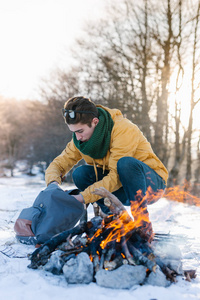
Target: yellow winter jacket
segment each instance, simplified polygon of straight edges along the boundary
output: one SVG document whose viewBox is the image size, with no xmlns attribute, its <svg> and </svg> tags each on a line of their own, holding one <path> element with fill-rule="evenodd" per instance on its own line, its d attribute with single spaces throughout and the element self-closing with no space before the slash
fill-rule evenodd
<svg viewBox="0 0 200 300">
<path fill-rule="evenodd" d="M 75 146 L 72 139 L 67 145 L 63 152 L 57 157 L 53 161 L 46 170 L 45 178 L 47 185 L 52 181 L 56 181 L 61 185 L 61 176 L 64 176 L 79 160 L 84 159 L 88 165 L 94 165 L 94 168 L 99 167 L 110 171 L 102 180 L 96 182 L 80 193 L 84 196 L 85 203 L 92 203 L 100 199 L 101 197 L 90 193 L 96 188 L 103 187 L 112 192 L 116 191 L 122 186 L 117 171 L 117 162 L 122 157 L 128 156 L 133 157 L 145 163 L 154 170 L 167 182 L 168 172 L 166 168 L 154 153 L 149 142 L 147 140 L 137 126 L 123 116 L 120 110 L 116 109 L 110 109 L 104 106 L 96 105 L 106 110 L 111 114 L 114 124 L 111 134 L 110 146 L 106 156 L 102 159 L 94 159 L 81 153 Z"/>
</svg>

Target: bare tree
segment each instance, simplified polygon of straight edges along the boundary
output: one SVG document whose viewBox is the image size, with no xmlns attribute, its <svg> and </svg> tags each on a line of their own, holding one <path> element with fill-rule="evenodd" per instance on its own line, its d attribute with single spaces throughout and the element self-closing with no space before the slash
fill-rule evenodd
<svg viewBox="0 0 200 300">
<path fill-rule="evenodd" d="M 192 191 L 194 195 L 199 196 L 200 190 L 200 135 L 199 133 L 199 137 L 197 145 L 197 159 L 196 166 L 194 174 L 194 178 L 195 178 L 193 186 Z"/>
<path fill-rule="evenodd" d="M 192 157 L 188 156 L 192 147 L 191 142 L 193 130 L 191 126 L 192 114 L 187 132 L 187 136 L 181 122 L 181 105 L 179 98 L 175 96 L 173 117 L 169 107 L 169 86 L 172 74 L 178 67 L 176 85 L 177 96 L 180 88 L 180 81 L 185 75 L 185 65 L 190 53 L 191 37 L 186 49 L 187 32 L 190 25 L 194 32 L 198 24 L 199 12 L 194 17 L 194 10 L 187 12 L 187 2 L 180 0 L 167 0 L 159 2 L 154 0 L 143 0 L 137 3 L 132 0 L 120 0 L 117 5 L 112 2 L 109 7 L 107 17 L 96 24 L 90 24 L 83 39 L 78 41 L 73 50 L 75 54 L 76 66 L 73 72 L 63 71 L 52 81 L 48 83 L 48 88 L 43 95 L 47 105 L 56 111 L 65 97 L 80 94 L 91 97 L 94 102 L 121 109 L 124 114 L 139 126 L 151 142 L 156 153 L 167 167 L 172 147 L 174 151 L 174 159 L 170 174 L 170 186 L 177 178 L 184 159 L 187 145 L 188 165 L 191 165 Z M 196 32 L 195 53 L 193 50 L 193 59 L 195 63 L 193 83 L 197 77 L 198 66 L 197 55 L 197 34 Z M 191 97 L 197 103 L 197 92 L 199 88 L 198 84 L 192 88 L 194 92 Z M 191 22 L 187 23 L 188 14 L 191 13 Z M 192 111 L 197 105 L 191 105 Z M 50 112 L 46 112 L 46 115 L 51 116 Z"/>
<path fill-rule="evenodd" d="M 178 177 L 180 170 L 180 168 L 184 160 L 186 147 L 186 131 L 183 127 L 184 133 L 181 141 L 180 133 L 181 119 L 181 101 L 177 99 L 177 95 L 183 83 L 184 71 L 183 63 L 182 62 L 183 58 L 181 54 L 182 43 L 183 39 L 183 26 L 182 21 L 183 23 L 182 16 L 183 11 L 182 6 L 182 0 L 179 0 L 179 18 L 178 20 L 179 24 L 178 29 L 179 27 L 178 33 L 175 37 L 175 42 L 177 54 L 177 60 L 178 68 L 176 80 L 175 96 L 174 111 L 174 120 L 175 124 L 174 129 L 175 140 L 174 151 L 174 162 L 172 167 L 169 173 L 168 186 L 173 186 L 174 184 L 178 184 Z"/>
<path fill-rule="evenodd" d="M 169 97 L 168 89 L 171 73 L 172 75 L 172 60 L 174 48 L 174 39 L 173 20 L 173 16 L 176 12 L 175 7 L 172 8 L 172 0 L 166 0 L 159 5 L 161 5 L 160 9 L 155 15 L 154 19 L 154 23 L 152 27 L 152 37 L 154 41 L 155 47 L 156 66 L 157 86 L 156 109 L 156 121 L 154 125 L 155 134 L 154 143 L 154 149 L 156 153 L 167 166 L 169 156 L 168 149 L 168 135 L 169 131 L 168 114 L 168 95 Z M 158 55 L 160 51 L 161 55 Z"/>
<path fill-rule="evenodd" d="M 191 88 L 190 110 L 189 122 L 187 132 L 187 156 L 186 175 L 186 179 L 189 183 L 192 177 L 192 146 L 191 146 L 193 130 L 193 114 L 195 107 L 200 100 L 200 98 L 198 98 L 198 94 L 200 89 L 200 85 L 198 80 L 197 82 L 197 78 L 199 78 L 200 56 L 198 48 L 199 37 L 200 31 L 200 1 L 198 1 L 195 18 L 192 19 L 192 22 L 194 22 L 193 40 L 192 67 Z"/>
<path fill-rule="evenodd" d="M 10 169 L 11 175 L 13 177 L 13 171 L 20 154 L 20 149 L 23 143 L 24 135 L 24 129 L 23 125 L 24 121 L 24 116 L 23 103 L 18 102 L 14 99 L 4 99 L 0 104 L 1 105 L 0 114 L 0 120 L 1 118 L 0 127 L 1 151 L 1 156 L 4 161 L 4 166 Z"/>
<path fill-rule="evenodd" d="M 89 44 L 79 41 L 82 51 L 78 51 L 77 60 L 81 60 L 81 71 L 83 80 L 88 88 L 87 93 L 91 94 L 93 99 L 97 102 L 107 104 L 111 107 L 118 107 L 129 118 L 133 120 L 142 130 L 149 140 L 151 140 L 151 122 L 149 113 L 153 100 L 151 91 L 150 64 L 152 59 L 151 54 L 152 53 L 149 32 L 148 16 L 149 12 L 148 1 L 145 0 L 137 5 L 132 1 L 125 0 L 120 2 L 120 6 L 111 5 L 108 18 L 96 26 L 88 29 L 88 33 L 90 37 Z"/>
</svg>

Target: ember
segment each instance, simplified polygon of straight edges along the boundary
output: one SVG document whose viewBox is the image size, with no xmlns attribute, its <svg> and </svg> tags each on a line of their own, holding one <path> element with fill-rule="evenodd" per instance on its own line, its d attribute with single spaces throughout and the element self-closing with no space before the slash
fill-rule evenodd
<svg viewBox="0 0 200 300">
<path fill-rule="evenodd" d="M 132 202 L 131 209 L 134 220 L 130 216 L 125 208 L 118 199 L 104 188 L 96 189 L 95 193 L 105 198 L 105 203 L 109 208 L 112 214 L 104 217 L 96 216 L 89 221 L 83 219 L 78 226 L 55 236 L 39 248 L 33 252 L 30 257 L 31 261 L 29 268 L 35 269 L 42 265 L 48 265 L 45 270 L 50 270 L 49 263 L 52 258 L 51 253 L 55 250 L 53 258 L 56 252 L 55 249 L 59 249 L 59 257 L 57 258 L 59 269 L 53 264 L 52 271 L 55 274 L 64 272 L 66 278 L 69 283 L 88 283 L 96 279 L 97 284 L 110 287 L 130 288 L 134 284 L 154 284 L 160 285 L 160 278 L 163 280 L 162 286 L 167 286 L 170 282 L 176 282 L 176 275 L 185 275 L 188 281 L 195 277 L 195 271 L 192 270 L 184 272 L 181 267 L 181 262 L 174 263 L 175 267 L 167 261 L 167 257 L 161 256 L 154 252 L 154 246 L 144 239 L 138 230 L 138 227 L 149 225 L 150 222 L 145 207 Z M 165 236 L 155 235 L 155 241 L 163 240 Z M 84 265 L 85 271 L 80 276 L 80 265 Z M 151 202 L 155 199 L 153 194 L 150 190 L 151 196 Z M 112 274 L 114 279 L 106 280 Z M 126 279 L 126 283 L 122 279 L 123 275 Z M 73 277 L 77 274 L 77 280 Z M 138 193 L 139 197 L 142 194 Z"/>
</svg>

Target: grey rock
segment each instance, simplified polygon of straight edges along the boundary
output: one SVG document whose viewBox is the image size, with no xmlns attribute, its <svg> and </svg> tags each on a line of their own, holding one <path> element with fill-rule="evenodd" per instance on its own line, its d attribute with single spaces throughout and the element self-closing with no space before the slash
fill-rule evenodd
<svg viewBox="0 0 200 300">
<path fill-rule="evenodd" d="M 157 265 L 156 272 L 151 272 L 148 277 L 145 281 L 145 285 L 146 284 L 154 286 L 167 287 L 171 284 L 170 283 L 166 278 L 166 277 L 159 267 Z"/>
<path fill-rule="evenodd" d="M 56 275 L 58 275 L 62 274 L 62 270 L 64 263 L 64 262 L 60 256 L 63 252 L 63 251 L 58 250 L 54 252 L 53 252 L 49 260 L 45 266 L 44 265 L 44 270 L 47 271 L 48 271 Z"/>
<path fill-rule="evenodd" d="M 72 258 L 66 262 L 63 268 L 63 272 L 66 280 L 69 284 L 87 284 L 93 281 L 93 265 L 87 253 L 82 252 L 75 257 L 77 258 Z"/>
<path fill-rule="evenodd" d="M 108 271 L 103 269 L 98 271 L 95 276 L 97 284 L 100 286 L 116 289 L 129 289 L 136 285 L 143 283 L 145 279 L 146 275 L 146 267 L 145 267 L 141 265 L 139 266 L 124 265 L 114 270 L 110 271 Z"/>
</svg>

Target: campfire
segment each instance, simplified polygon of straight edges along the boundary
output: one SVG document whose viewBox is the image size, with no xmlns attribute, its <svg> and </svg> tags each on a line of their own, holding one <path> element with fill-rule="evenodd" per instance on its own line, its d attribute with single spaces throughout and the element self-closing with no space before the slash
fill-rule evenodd
<svg viewBox="0 0 200 300">
<path fill-rule="evenodd" d="M 104 198 L 104 203 L 112 211 L 110 215 L 101 214 L 100 216 L 96 216 L 89 221 L 83 218 L 77 226 L 71 229 L 58 234 L 34 251 L 30 256 L 31 263 L 28 267 L 34 269 L 41 268 L 42 265 L 45 270 L 50 271 L 55 274 L 64 274 L 68 283 L 88 283 L 95 280 L 99 285 L 116 288 L 130 288 L 135 284 L 149 284 L 167 286 L 172 282 L 176 282 L 176 276 L 179 275 L 185 276 L 188 281 L 196 276 L 194 270 L 189 270 L 183 271 L 180 258 L 175 260 L 160 253 L 160 256 L 155 250 L 155 243 L 164 242 L 168 240 L 168 236 L 156 234 L 153 236 L 149 234 L 148 239 L 143 237 L 141 229 L 147 227 L 151 224 L 143 202 L 148 198 L 152 202 L 161 195 L 156 194 L 149 190 L 146 196 L 139 202 L 132 202 L 131 207 L 132 218 L 119 200 L 104 188 L 95 189 L 95 194 L 99 195 Z M 138 191 L 138 198 L 143 196 Z M 84 267 L 80 272 L 80 266 Z M 148 242 L 153 240 L 153 244 Z M 162 284 L 160 283 L 162 277 Z"/>
</svg>

